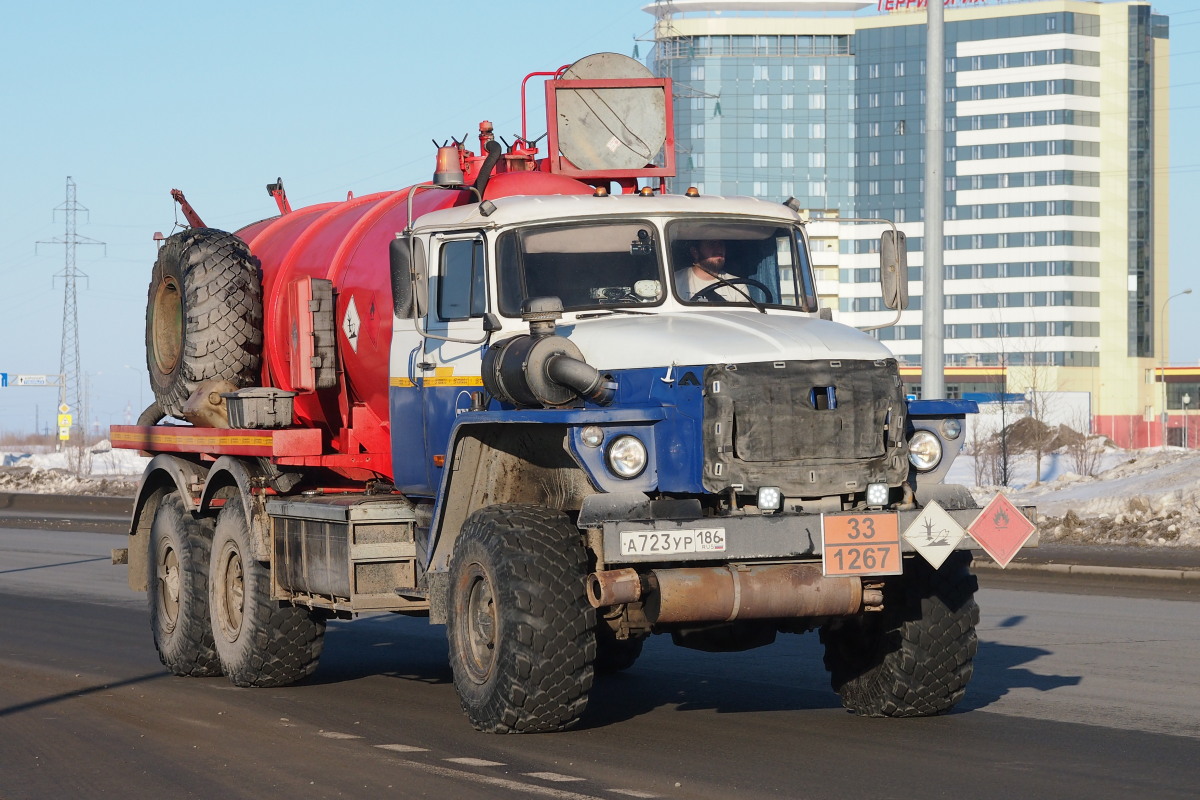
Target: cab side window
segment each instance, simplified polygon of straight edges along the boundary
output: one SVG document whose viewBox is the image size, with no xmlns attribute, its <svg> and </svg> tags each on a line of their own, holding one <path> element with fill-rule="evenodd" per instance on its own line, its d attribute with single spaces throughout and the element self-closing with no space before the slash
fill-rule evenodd
<svg viewBox="0 0 1200 800">
<path fill-rule="evenodd" d="M 484 315 L 487 310 L 485 252 L 482 239 L 449 240 L 442 247 L 440 257 L 438 295 L 438 317 L 444 321 L 463 320 Z"/>
</svg>

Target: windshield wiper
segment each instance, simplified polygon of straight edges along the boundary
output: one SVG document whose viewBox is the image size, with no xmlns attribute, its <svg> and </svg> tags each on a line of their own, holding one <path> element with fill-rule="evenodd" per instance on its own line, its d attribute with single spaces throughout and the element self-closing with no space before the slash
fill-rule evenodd
<svg viewBox="0 0 1200 800">
<path fill-rule="evenodd" d="M 623 308 L 614 308 L 594 312 L 577 314 L 576 319 L 588 319 L 597 318 L 618 313 L 634 315 L 653 315 L 655 312 L 638 310 Z"/>
</svg>

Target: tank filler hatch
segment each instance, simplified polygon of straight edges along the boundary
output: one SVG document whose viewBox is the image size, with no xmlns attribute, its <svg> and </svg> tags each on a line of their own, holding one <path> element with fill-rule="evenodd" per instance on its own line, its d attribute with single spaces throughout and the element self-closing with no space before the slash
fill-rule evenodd
<svg viewBox="0 0 1200 800">
<path fill-rule="evenodd" d="M 616 53 L 598 53 L 580 59 L 545 84 L 551 171 L 582 179 L 662 178 L 675 176 L 674 136 L 670 78 L 654 78 L 650 70 L 634 59 Z"/>
</svg>

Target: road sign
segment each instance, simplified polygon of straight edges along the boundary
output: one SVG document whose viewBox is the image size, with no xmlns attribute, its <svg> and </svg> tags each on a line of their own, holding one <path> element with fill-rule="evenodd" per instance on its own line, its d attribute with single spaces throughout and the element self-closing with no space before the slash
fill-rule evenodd
<svg viewBox="0 0 1200 800">
<path fill-rule="evenodd" d="M 59 440 L 66 441 L 70 439 L 70 427 L 65 427 L 59 426 Z"/>
<path fill-rule="evenodd" d="M 962 539 L 967 534 L 941 506 L 934 501 L 930 501 L 904 532 L 903 536 L 935 569 L 939 568 Z"/>
<path fill-rule="evenodd" d="M 66 403 L 62 403 L 58 408 L 58 412 L 61 414 L 67 414 L 71 411 L 71 407 Z"/>
<path fill-rule="evenodd" d="M 1037 529 L 1004 495 L 998 493 L 967 528 L 969 533 L 1002 568 L 1006 566 Z"/>
<path fill-rule="evenodd" d="M 58 415 L 58 426 L 61 428 L 70 428 L 73 421 L 71 414 L 62 413 Z"/>
<path fill-rule="evenodd" d="M 8 373 L 0 373 L 0 387 L 7 387 L 8 383 Z"/>
<path fill-rule="evenodd" d="M 16 375 L 16 382 L 18 386 L 44 386 L 49 385 L 48 376 L 44 375 Z"/>
</svg>

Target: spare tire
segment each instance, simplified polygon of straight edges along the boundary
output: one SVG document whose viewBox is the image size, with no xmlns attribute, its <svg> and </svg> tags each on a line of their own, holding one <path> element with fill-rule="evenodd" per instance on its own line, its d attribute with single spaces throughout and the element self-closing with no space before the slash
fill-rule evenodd
<svg viewBox="0 0 1200 800">
<path fill-rule="evenodd" d="M 149 288 L 146 321 L 146 352 L 150 384 L 160 409 L 166 415 L 181 417 L 187 400 L 201 382 L 221 378 L 241 387 L 258 383 L 262 345 L 262 298 L 257 262 L 241 239 L 230 233 L 210 228 L 192 228 L 169 237 L 160 249 Z"/>
</svg>

